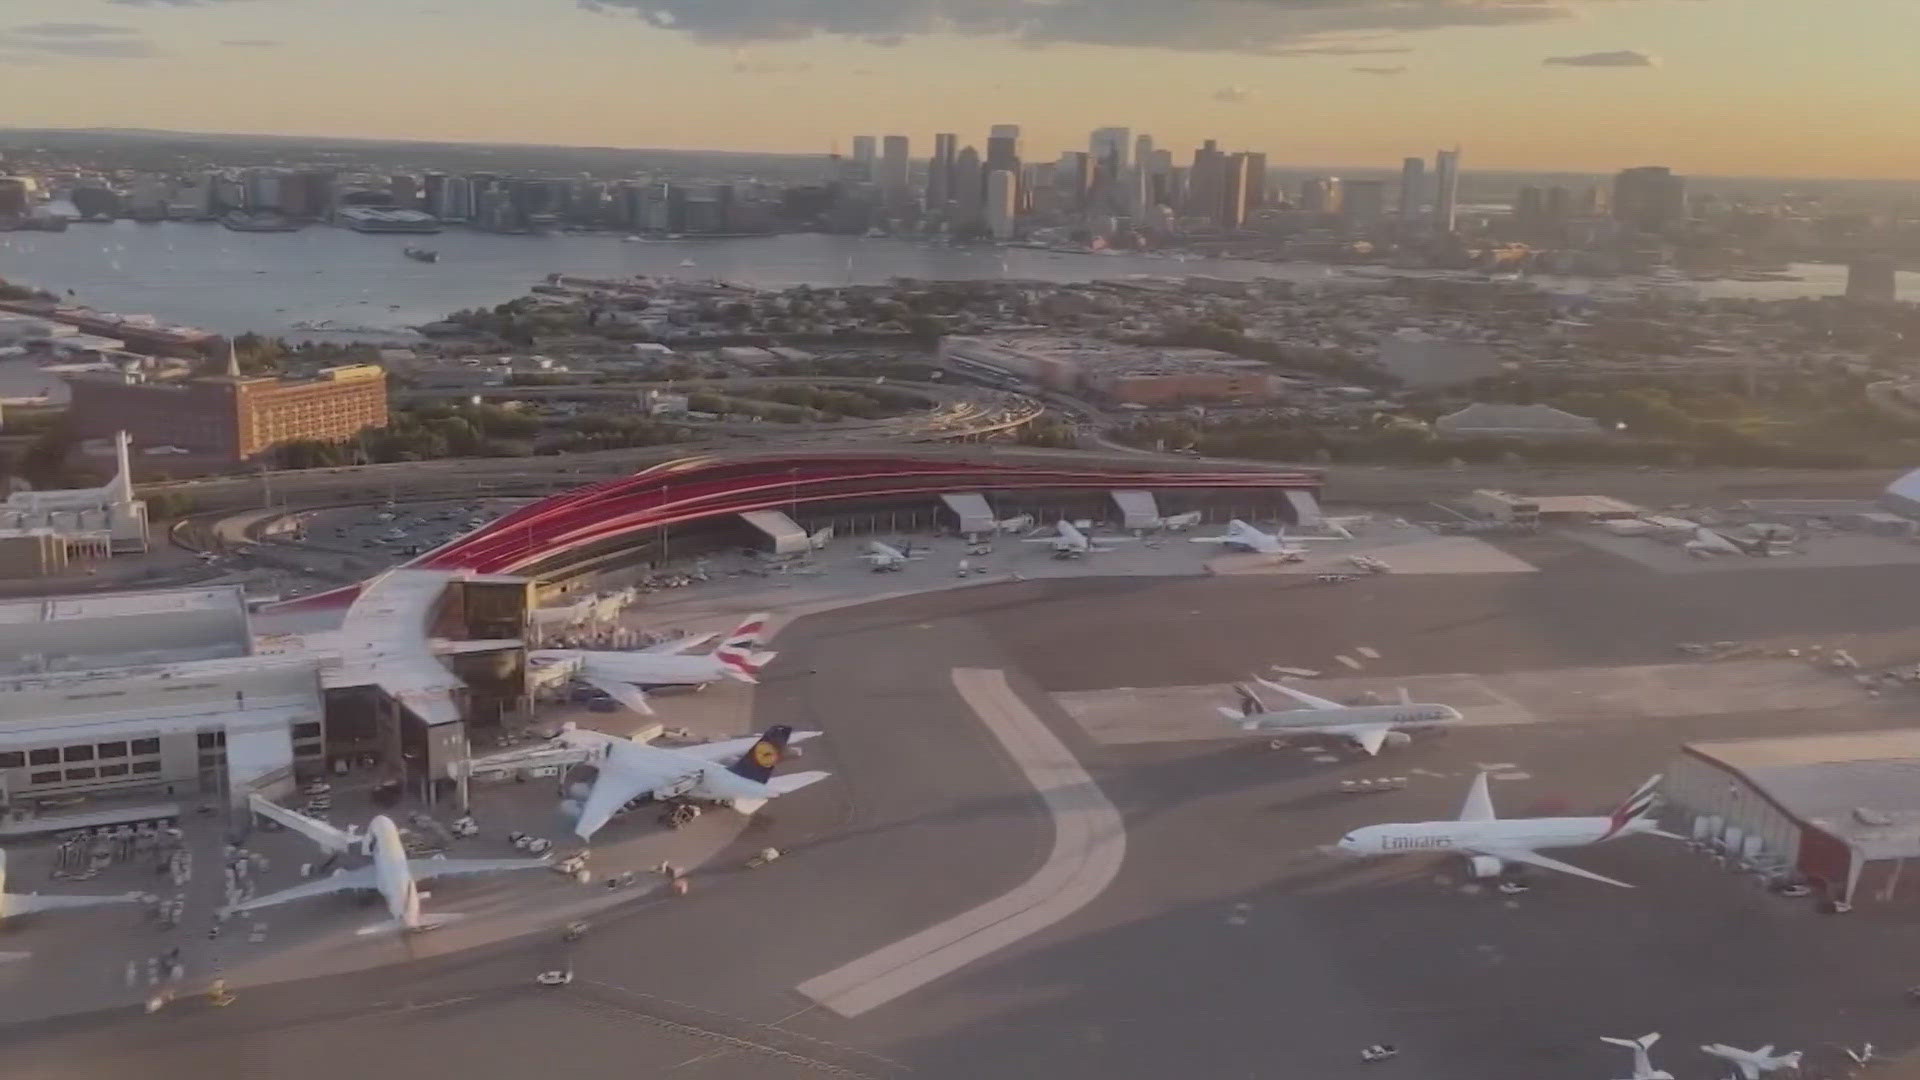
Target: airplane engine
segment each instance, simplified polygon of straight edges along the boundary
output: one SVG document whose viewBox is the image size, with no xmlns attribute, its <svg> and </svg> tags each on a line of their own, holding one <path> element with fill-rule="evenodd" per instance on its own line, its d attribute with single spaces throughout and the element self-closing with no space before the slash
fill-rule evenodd
<svg viewBox="0 0 1920 1080">
<path fill-rule="evenodd" d="M 559 812 L 569 820 L 575 820 L 579 818 L 583 809 L 583 803 L 570 799 L 559 802 Z"/>
<path fill-rule="evenodd" d="M 1409 745 L 1412 741 L 1412 737 L 1409 733 L 1401 731 L 1388 732 L 1383 741 L 1383 747 L 1403 747 Z"/>
<path fill-rule="evenodd" d="M 1504 867 L 1502 860 L 1490 856 L 1477 855 L 1469 856 L 1468 860 L 1471 876 L 1477 879 L 1484 879 L 1496 877 L 1501 873 Z"/>
<path fill-rule="evenodd" d="M 591 792 L 591 785 L 584 783 L 572 783 L 566 789 L 566 797 L 571 800 L 582 803 L 588 798 Z"/>
</svg>

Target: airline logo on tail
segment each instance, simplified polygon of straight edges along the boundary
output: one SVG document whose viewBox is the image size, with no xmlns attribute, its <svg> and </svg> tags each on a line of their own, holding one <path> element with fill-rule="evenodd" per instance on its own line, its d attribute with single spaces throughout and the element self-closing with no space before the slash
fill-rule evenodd
<svg viewBox="0 0 1920 1080">
<path fill-rule="evenodd" d="M 1631 823 L 1650 812 L 1658 799 L 1654 790 L 1663 778 L 1657 774 L 1643 783 L 1622 803 L 1610 814 L 1608 831 L 1600 839 L 1607 839 L 1617 835 Z"/>
<path fill-rule="evenodd" d="M 783 757 L 785 748 L 793 732 L 789 725 L 774 725 L 768 729 L 742 757 L 730 768 L 733 773 L 748 780 L 764 784 Z"/>
<path fill-rule="evenodd" d="M 764 631 L 768 617 L 764 612 L 749 617 L 735 628 L 715 651 L 714 655 L 728 676 L 744 682 L 756 683 L 760 670 L 778 654 L 771 652 L 755 652 L 760 636 Z"/>
</svg>

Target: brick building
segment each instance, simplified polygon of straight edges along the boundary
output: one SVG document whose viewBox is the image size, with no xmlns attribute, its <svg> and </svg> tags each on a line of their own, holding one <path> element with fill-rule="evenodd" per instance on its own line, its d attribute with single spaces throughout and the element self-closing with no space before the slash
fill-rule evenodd
<svg viewBox="0 0 1920 1080">
<path fill-rule="evenodd" d="M 386 372 L 377 365 L 351 365 L 324 369 L 311 378 L 296 379 L 213 376 L 166 382 L 129 381 L 127 376 L 89 374 L 71 379 L 70 415 L 80 438 L 106 437 L 125 429 L 136 443 L 148 447 L 171 446 L 233 462 L 252 460 L 280 445 L 297 440 L 341 441 L 388 423 Z"/>
</svg>

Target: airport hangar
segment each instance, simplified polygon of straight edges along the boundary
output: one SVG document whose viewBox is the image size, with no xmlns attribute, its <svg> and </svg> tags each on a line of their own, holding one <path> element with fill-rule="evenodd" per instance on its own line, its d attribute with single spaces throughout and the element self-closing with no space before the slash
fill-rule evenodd
<svg viewBox="0 0 1920 1080">
<path fill-rule="evenodd" d="M 611 584 L 673 559 L 746 545 L 779 556 L 809 551 L 811 534 L 830 526 L 840 535 L 929 529 L 987 533 L 1008 516 L 1095 518 L 1130 528 L 1150 528 L 1162 516 L 1198 510 L 1210 520 L 1240 517 L 1306 522 L 1318 515 L 1317 474 L 1154 461 L 1127 468 L 987 463 L 873 454 L 684 459 L 538 501 L 361 585 L 251 612 L 238 585 L 0 603 L 0 658 L 0 717 L 0 835 L 172 817 L 182 800 L 243 805 L 250 793 L 282 798 L 298 782 L 350 764 L 376 767 L 430 804 L 463 786 L 472 733 L 490 734 L 530 713 L 525 647 L 530 614 L 545 598 Z"/>
</svg>

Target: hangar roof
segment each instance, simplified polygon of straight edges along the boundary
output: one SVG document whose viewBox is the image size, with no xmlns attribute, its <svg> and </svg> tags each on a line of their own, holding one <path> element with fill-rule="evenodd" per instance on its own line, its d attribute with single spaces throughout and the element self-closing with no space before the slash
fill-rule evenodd
<svg viewBox="0 0 1920 1080">
<path fill-rule="evenodd" d="M 1794 818 L 1848 842 L 1869 859 L 1920 857 L 1920 727 L 1859 732 L 1692 743 L 1688 752 L 1741 776 L 1747 783 Z"/>
</svg>

